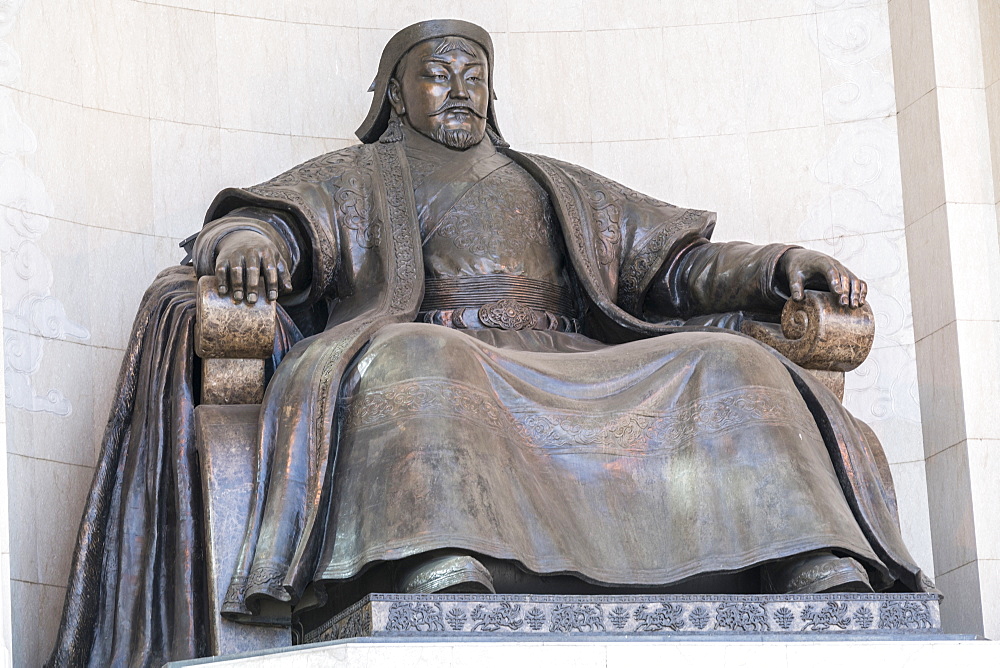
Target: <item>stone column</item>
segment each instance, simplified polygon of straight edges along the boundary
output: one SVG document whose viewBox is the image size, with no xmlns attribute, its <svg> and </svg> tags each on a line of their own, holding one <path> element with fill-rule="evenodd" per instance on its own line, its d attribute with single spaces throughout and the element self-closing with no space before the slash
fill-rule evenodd
<svg viewBox="0 0 1000 668">
<path fill-rule="evenodd" d="M 910 276 L 934 561 L 937 582 L 947 598 L 941 610 L 946 630 L 1000 638 L 1000 531 L 997 523 L 1000 507 L 995 485 L 1000 476 L 1000 350 L 1000 246 L 997 231 L 997 203 L 987 110 L 987 86 L 991 80 L 996 120 L 997 41 L 980 32 L 980 9 L 988 9 L 995 27 L 997 6 L 994 0 L 890 0 L 889 6 L 896 93 L 907 249 L 912 272 Z"/>
</svg>

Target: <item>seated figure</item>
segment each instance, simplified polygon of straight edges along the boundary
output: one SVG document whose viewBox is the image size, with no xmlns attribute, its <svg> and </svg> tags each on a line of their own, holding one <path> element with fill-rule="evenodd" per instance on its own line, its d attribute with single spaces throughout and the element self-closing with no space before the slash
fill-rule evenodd
<svg viewBox="0 0 1000 668">
<path fill-rule="evenodd" d="M 925 591 L 934 587 L 909 557 L 897 525 L 891 481 L 880 466 L 880 445 L 827 388 L 772 349 L 736 331 L 745 313 L 775 313 L 810 288 L 833 292 L 848 309 L 865 305 L 866 284 L 830 256 L 792 246 L 710 242 L 715 214 L 659 202 L 573 164 L 513 150 L 502 139 L 493 107 L 494 54 L 489 34 L 466 21 L 421 22 L 394 35 L 381 57 L 370 114 L 357 133 L 363 143 L 321 156 L 258 186 L 221 192 L 191 250 L 196 274 L 217 276 L 219 293 L 239 302 L 278 301 L 281 325 L 260 418 L 254 493 L 240 556 L 223 613 L 247 622 L 275 604 L 335 612 L 367 592 L 724 592 Z M 82 529 L 55 662 L 141 663 L 204 654 L 201 551 L 191 448 L 193 275 L 186 267 L 165 271 L 146 295 Z"/>
</svg>

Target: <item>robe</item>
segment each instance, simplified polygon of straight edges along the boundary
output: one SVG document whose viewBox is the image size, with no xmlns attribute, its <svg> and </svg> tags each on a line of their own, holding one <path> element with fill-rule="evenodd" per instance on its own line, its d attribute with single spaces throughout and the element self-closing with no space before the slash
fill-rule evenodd
<svg viewBox="0 0 1000 668">
<path fill-rule="evenodd" d="M 425 283 L 449 263 L 424 247 L 428 215 L 442 183 L 469 192 L 496 167 L 489 157 L 427 188 L 410 144 L 428 140 L 409 139 L 353 147 L 321 157 L 258 187 L 223 192 L 213 206 L 202 246 L 255 218 L 311 277 L 291 298 L 297 304 L 326 299 L 327 327 L 292 348 L 268 387 L 262 412 L 254 511 L 223 611 L 237 620 L 253 616 L 256 601 L 266 598 L 295 604 L 311 585 L 349 581 L 373 564 L 449 547 L 510 560 L 535 573 L 570 573 L 594 583 L 629 586 L 670 584 L 707 572 L 732 571 L 825 547 L 856 556 L 868 566 L 878 587 L 925 587 L 899 536 L 891 482 L 879 467 L 878 444 L 819 383 L 765 346 L 728 330 L 684 327 L 684 317 L 739 308 L 778 309 L 774 272 L 781 249 L 708 244 L 715 214 L 666 205 L 571 164 L 507 149 L 498 154 L 530 176 L 550 203 L 581 317 L 581 333 L 451 329 L 416 323 Z"/>
</svg>

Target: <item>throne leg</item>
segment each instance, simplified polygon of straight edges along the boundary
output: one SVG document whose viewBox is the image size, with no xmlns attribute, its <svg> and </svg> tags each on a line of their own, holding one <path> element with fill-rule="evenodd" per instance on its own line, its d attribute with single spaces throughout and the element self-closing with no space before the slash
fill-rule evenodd
<svg viewBox="0 0 1000 668">
<path fill-rule="evenodd" d="M 204 512 L 205 542 L 208 588 L 210 650 L 215 656 L 292 646 L 290 621 L 284 626 L 251 625 L 234 622 L 222 617 L 220 613 L 242 541 L 248 516 L 254 468 L 253 461 L 260 404 L 216 405 L 203 404 L 195 408 L 197 443 L 200 460 Z"/>
</svg>

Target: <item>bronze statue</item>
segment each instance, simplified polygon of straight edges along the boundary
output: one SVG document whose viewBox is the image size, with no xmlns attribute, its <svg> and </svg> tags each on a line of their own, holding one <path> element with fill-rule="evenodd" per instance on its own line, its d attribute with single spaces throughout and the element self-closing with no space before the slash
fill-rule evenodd
<svg viewBox="0 0 1000 668">
<path fill-rule="evenodd" d="M 748 313 L 777 313 L 787 299 L 802 300 L 806 288 L 831 291 L 845 307 L 863 307 L 867 285 L 833 258 L 793 246 L 710 242 L 715 214 L 659 202 L 575 165 L 510 149 L 499 131 L 493 105 L 493 47 L 486 31 L 464 21 L 442 20 L 411 25 L 389 40 L 378 68 L 371 111 L 357 133 L 363 143 L 313 159 L 259 186 L 221 192 L 191 250 L 196 274 L 217 276 L 218 290 L 236 303 L 278 300 L 281 324 L 261 411 L 252 514 L 224 609 L 231 618 L 252 621 L 277 605 L 327 616 L 367 591 L 434 592 L 722 592 L 925 591 L 933 587 L 914 563 L 900 538 L 893 494 L 877 440 L 824 386 L 773 350 L 738 332 Z M 192 347 L 194 275 L 187 267 L 165 271 L 144 298 L 82 530 L 54 663 L 149 663 L 204 654 L 204 580 L 190 417 L 197 395 Z"/>
</svg>

